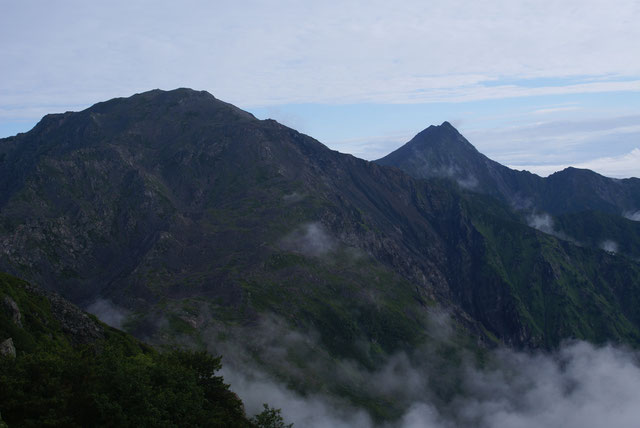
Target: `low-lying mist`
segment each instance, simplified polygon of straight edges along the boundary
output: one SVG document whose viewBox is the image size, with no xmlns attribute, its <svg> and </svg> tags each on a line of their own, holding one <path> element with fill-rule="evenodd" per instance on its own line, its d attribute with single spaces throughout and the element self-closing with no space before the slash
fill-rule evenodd
<svg viewBox="0 0 640 428">
<path fill-rule="evenodd" d="M 115 328 L 122 329 L 125 321 L 130 312 L 122 307 L 117 305 L 106 299 L 98 298 L 86 308 L 86 311 L 91 313 L 98 317 L 102 322 Z"/>
<path fill-rule="evenodd" d="M 315 334 L 308 335 L 288 329 L 284 323 L 276 318 L 266 318 L 248 338 L 245 349 L 236 342 L 216 343 L 213 347 L 224 355 L 223 376 L 245 403 L 248 414 L 259 412 L 264 401 L 281 409 L 286 420 L 299 427 L 425 427 L 444 428 L 464 426 L 485 427 L 635 427 L 640 417 L 640 369 L 638 353 L 611 345 L 597 346 L 581 341 L 567 342 L 554 352 L 519 352 L 506 349 L 488 350 L 481 363 L 468 351 L 450 355 L 441 352 L 443 345 L 453 345 L 451 333 L 447 332 L 431 337 L 439 342 L 408 352 L 400 352 L 390 356 L 378 368 L 371 370 L 352 360 L 334 359 L 323 351 Z M 391 420 L 378 417 L 370 411 L 378 406 L 389 406 L 399 410 Z"/>
<path fill-rule="evenodd" d="M 630 220 L 635 221 L 640 221 L 640 210 L 634 212 L 632 211 L 626 212 L 622 215 L 625 217 Z"/>
<path fill-rule="evenodd" d="M 284 249 L 310 257 L 319 257 L 325 255 L 335 249 L 337 244 L 334 238 L 329 234 L 321 223 L 315 222 L 304 224 L 295 229 L 281 240 L 280 246 Z"/>
<path fill-rule="evenodd" d="M 507 349 L 479 350 L 471 342 L 461 339 L 460 331 L 445 312 L 433 310 L 424 319 L 425 340 L 422 346 L 385 355 L 374 341 L 361 337 L 355 344 L 360 353 L 357 357 L 341 358 L 329 353 L 321 335 L 312 329 L 296 327 L 278 316 L 261 314 L 257 322 L 250 325 L 225 324 L 208 312 L 204 303 L 196 320 L 191 320 L 199 333 L 199 344 L 205 343 L 211 353 L 223 355 L 222 375 L 244 402 L 248 415 L 261 412 L 263 402 L 280 409 L 285 419 L 299 427 L 357 427 L 366 428 L 419 427 L 448 428 L 464 426 L 484 428 L 497 427 L 636 427 L 640 418 L 640 354 L 633 350 L 611 345 L 596 346 L 582 341 L 568 341 L 552 352 L 535 351 L 527 352 Z M 98 300 L 88 308 L 105 322 L 120 328 L 128 312 L 106 300 Z M 310 225 L 289 241 L 299 246 L 319 236 L 331 246 L 320 226 Z M 178 338 L 182 346 L 197 346 L 192 337 Z M 160 331 L 168 321 L 160 316 L 157 327 Z M 551 225 L 543 218 L 541 225 Z"/>
</svg>

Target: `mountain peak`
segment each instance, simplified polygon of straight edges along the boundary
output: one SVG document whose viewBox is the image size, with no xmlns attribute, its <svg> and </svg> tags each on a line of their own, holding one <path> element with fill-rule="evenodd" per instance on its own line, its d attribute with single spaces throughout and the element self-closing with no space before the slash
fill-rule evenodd
<svg viewBox="0 0 640 428">
<path fill-rule="evenodd" d="M 447 178 L 455 180 L 460 186 L 466 189 L 482 190 L 491 192 L 495 191 L 491 177 L 495 175 L 491 170 L 502 167 L 483 156 L 449 121 L 445 121 L 440 125 L 432 125 L 422 131 L 406 144 L 388 155 L 376 161 L 378 164 L 398 167 L 416 178 Z"/>
<path fill-rule="evenodd" d="M 436 133 L 440 135 L 451 134 L 460 135 L 456 128 L 448 121 L 444 121 L 441 125 L 431 125 L 426 128 L 422 131 L 417 134 L 416 137 L 423 135 L 430 135 Z"/>
<path fill-rule="evenodd" d="M 246 115 L 250 114 L 234 106 L 218 99 L 207 91 L 188 88 L 183 87 L 170 90 L 155 89 L 135 94 L 129 97 L 116 98 L 106 101 L 98 103 L 87 110 L 99 110 L 125 104 L 128 107 L 138 108 L 152 105 L 179 106 L 203 108 L 210 107 L 225 107 L 231 110 L 237 111 L 241 111 Z"/>
<path fill-rule="evenodd" d="M 440 149 L 448 151 L 452 150 L 456 151 L 461 149 L 466 152 L 470 150 L 476 152 L 475 147 L 468 142 L 450 122 L 445 121 L 440 125 L 431 125 L 419 133 L 410 141 L 405 145 L 414 145 L 414 144 L 431 148 L 436 146 Z"/>
<path fill-rule="evenodd" d="M 388 155 L 375 162 L 384 165 L 393 165 L 402 168 L 399 164 L 409 163 L 422 166 L 427 163 L 431 172 L 424 171 L 417 175 L 422 178 L 429 176 L 441 176 L 440 170 L 449 170 L 460 163 L 474 162 L 476 157 L 483 157 L 472 144 L 467 141 L 447 120 L 440 125 L 432 125 L 420 132 L 406 144 Z"/>
<path fill-rule="evenodd" d="M 82 111 L 46 115 L 30 132 L 38 132 L 50 129 L 54 129 L 65 124 L 84 127 L 91 126 L 97 127 L 108 132 L 125 129 L 135 122 L 145 123 L 150 127 L 154 127 L 153 123 L 173 123 L 197 120 L 202 121 L 216 121 L 220 122 L 226 120 L 257 121 L 254 115 L 233 105 L 220 100 L 215 97 L 207 91 L 200 91 L 188 88 L 178 88 L 171 90 L 155 89 L 135 94 L 129 97 L 120 97 L 97 103 Z"/>
<path fill-rule="evenodd" d="M 204 90 L 195 90 L 190 88 L 183 87 L 170 90 L 155 89 L 135 94 L 129 98 L 143 97 L 146 98 L 155 99 L 159 97 L 165 97 L 169 99 L 187 99 L 191 98 L 198 99 L 198 98 L 203 99 L 218 100 L 210 93 Z"/>
<path fill-rule="evenodd" d="M 41 130 L 51 125 L 57 126 L 68 119 L 77 120 L 83 119 L 98 122 L 98 118 L 106 114 L 119 116 L 125 122 L 144 118 L 157 120 L 164 115 L 175 116 L 184 114 L 193 116 L 210 117 L 223 115 L 250 120 L 257 120 L 252 114 L 218 99 L 207 91 L 187 88 L 179 88 L 170 90 L 155 89 L 135 94 L 128 97 L 119 97 L 97 103 L 82 111 L 48 114 L 37 124 L 34 130 Z"/>
</svg>

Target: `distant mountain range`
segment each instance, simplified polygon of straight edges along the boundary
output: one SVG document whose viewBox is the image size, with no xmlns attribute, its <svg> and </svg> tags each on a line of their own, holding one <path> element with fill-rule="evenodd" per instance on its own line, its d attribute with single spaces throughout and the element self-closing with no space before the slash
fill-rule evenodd
<svg viewBox="0 0 640 428">
<path fill-rule="evenodd" d="M 431 126 L 416 135 L 412 140 L 393 152 L 375 162 L 381 165 L 397 167 L 416 178 L 446 178 L 454 180 L 463 188 L 491 195 L 507 203 L 517 209 L 535 209 L 556 215 L 591 210 L 622 216 L 638 212 L 640 205 L 640 178 L 620 179 L 607 178 L 589 170 L 570 168 L 555 173 L 546 178 L 524 171 L 517 171 L 504 166 L 479 153 L 448 121 L 439 126 Z"/>
<path fill-rule="evenodd" d="M 543 178 L 525 171 L 512 170 L 488 158 L 479 152 L 447 121 L 439 126 L 430 126 L 400 148 L 375 162 L 381 165 L 397 167 L 416 178 L 442 178 L 457 184 L 463 190 L 489 195 L 508 205 L 512 211 L 522 217 L 522 221 L 544 232 L 580 245 L 604 249 L 640 259 L 639 239 L 640 235 L 640 178 L 615 179 L 602 176 L 592 171 L 570 167 Z"/>
<path fill-rule="evenodd" d="M 0 269 L 62 294 L 85 308 L 101 299 L 116 305 L 128 314 L 124 327 L 138 337 L 162 343 L 188 339 L 197 345 L 207 341 L 202 332 L 220 325 L 253 326 L 266 316 L 278 316 L 294 329 L 313 329 L 329 355 L 350 358 L 370 367 L 395 350 L 412 348 L 430 339 L 423 319 L 438 308 L 448 311 L 467 335 L 485 346 L 504 344 L 517 347 L 554 348 L 566 337 L 640 345 L 640 222 L 629 220 L 640 208 L 640 179 L 613 180 L 589 171 L 570 168 L 546 178 L 506 168 L 482 155 L 448 123 L 427 128 L 400 149 L 373 163 L 328 149 L 318 141 L 271 120 L 261 120 L 204 92 L 180 88 L 172 91 L 156 90 L 99 103 L 81 112 L 47 115 L 29 132 L 0 140 Z"/>
</svg>

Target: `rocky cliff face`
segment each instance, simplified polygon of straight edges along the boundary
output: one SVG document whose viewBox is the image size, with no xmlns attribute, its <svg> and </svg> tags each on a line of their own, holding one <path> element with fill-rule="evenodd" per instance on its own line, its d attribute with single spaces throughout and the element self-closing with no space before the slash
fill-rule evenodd
<svg viewBox="0 0 640 428">
<path fill-rule="evenodd" d="M 71 344 L 78 345 L 88 344 L 107 338 L 104 325 L 68 301 L 56 294 L 0 273 L 0 280 L 3 291 L 0 295 L 2 314 L 2 330 L 0 339 L 2 343 L 0 351 L 3 355 L 16 355 L 16 345 L 12 335 L 23 341 L 18 340 L 18 346 L 30 342 L 23 338 L 32 334 L 31 330 L 38 330 L 36 326 L 40 326 L 40 333 L 47 335 L 51 340 L 55 335 L 62 334 Z M 14 293 L 22 298 L 17 300 L 8 293 Z M 25 313 L 28 320 L 28 326 L 23 323 Z"/>
<path fill-rule="evenodd" d="M 16 355 L 16 351 L 12 337 L 0 342 L 0 357 L 16 358 L 15 357 Z"/>
<path fill-rule="evenodd" d="M 22 327 L 21 317 L 22 319 L 21 313 L 16 303 L 12 298 L 8 296 L 4 296 L 2 300 L 3 308 L 5 312 L 10 318 L 13 323 L 18 327 Z"/>
<path fill-rule="evenodd" d="M 89 315 L 67 300 L 55 293 L 46 291 L 38 287 L 26 285 L 25 290 L 29 293 L 44 297 L 49 302 L 52 318 L 60 324 L 63 333 L 70 339 L 73 344 L 84 344 L 91 343 L 106 338 L 104 325 Z"/>
</svg>

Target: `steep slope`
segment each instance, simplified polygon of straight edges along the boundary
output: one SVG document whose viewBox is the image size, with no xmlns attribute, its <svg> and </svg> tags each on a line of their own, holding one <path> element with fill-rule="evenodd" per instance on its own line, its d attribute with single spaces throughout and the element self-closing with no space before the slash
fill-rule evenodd
<svg viewBox="0 0 640 428">
<path fill-rule="evenodd" d="M 403 172 L 332 151 L 315 140 L 270 120 L 262 121 L 204 92 L 183 89 L 166 92 L 158 90 L 97 104 L 82 112 L 47 116 L 30 132 L 0 141 L 0 268 L 19 275 L 86 305 L 104 297 L 131 311 L 126 327 L 138 336 L 161 342 L 187 340 L 202 346 L 208 341 L 202 332 L 226 325 L 254 326 L 269 313 L 283 318 L 292 328 L 315 331 L 331 355 L 353 359 L 370 368 L 397 349 L 409 349 L 429 339 L 423 320 L 437 303 L 453 313 L 456 320 L 486 343 L 492 341 L 521 346 L 554 346 L 564 337 L 578 337 L 597 341 L 612 340 L 638 343 L 640 321 L 633 306 L 625 306 L 639 295 L 640 269 L 633 260 L 615 258 L 603 251 L 580 249 L 519 224 L 520 219 L 494 200 L 464 195 L 444 181 L 414 179 Z M 562 304 L 546 298 L 549 288 L 568 298 Z M 596 301 L 594 312 L 579 313 L 586 301 Z M 614 277 L 601 274 L 610 267 L 616 272 Z M 462 144 L 463 153 L 472 153 L 474 148 Z"/>
<path fill-rule="evenodd" d="M 640 261 L 640 222 L 618 216 L 597 211 L 582 212 L 565 214 L 555 217 L 553 227 L 557 234 L 568 237 L 575 237 L 580 240 L 579 244 L 593 248 L 598 248 Z"/>
<path fill-rule="evenodd" d="M 10 426 L 150 426 L 223 426 L 256 427 L 245 415 L 242 403 L 214 373 L 220 369 L 220 360 L 204 353 L 177 351 L 160 354 L 126 334 L 103 324 L 59 296 L 44 291 L 0 272 L 0 406 L 2 418 Z"/>
<path fill-rule="evenodd" d="M 639 344 L 640 337 L 637 326 L 640 321 L 640 313 L 637 309 L 640 292 L 640 264 L 632 259 L 595 247 L 591 248 L 577 245 L 570 241 L 534 229 L 522 224 L 519 218 L 493 198 L 469 194 L 468 206 L 474 225 L 484 237 L 482 250 L 473 259 L 482 266 L 490 284 L 494 280 L 493 286 L 463 288 L 463 295 L 458 299 L 466 310 L 486 326 L 492 323 L 486 316 L 493 310 L 511 310 L 517 313 L 530 337 L 529 341 L 547 348 L 555 348 L 565 338 L 582 338 L 597 343 L 616 341 Z M 516 301 L 512 306 L 505 307 L 506 295 Z M 499 326 L 490 326 L 491 331 L 499 331 Z M 502 294 L 502 298 L 495 298 L 494 293 Z"/>
<path fill-rule="evenodd" d="M 375 162 L 381 165 L 396 167 L 408 173 L 415 178 L 444 178 L 454 180 L 460 187 L 477 191 L 510 200 L 517 198 L 524 183 L 530 186 L 536 186 L 538 177 L 514 174 L 507 168 L 479 153 L 448 121 L 439 126 L 430 126 L 415 136 L 412 140 L 393 152 Z"/>
<path fill-rule="evenodd" d="M 410 141 L 398 149 L 375 162 L 381 165 L 397 167 L 417 178 L 445 177 L 455 180 L 461 187 L 491 195 L 500 199 L 519 209 L 527 209 L 547 212 L 553 215 L 591 210 L 595 210 L 620 216 L 628 212 L 635 212 L 640 209 L 640 179 L 634 178 L 621 180 L 604 177 L 592 171 L 570 168 L 553 174 L 546 179 L 525 171 L 512 170 L 488 158 L 479 152 L 447 121 L 439 126 L 431 126 L 418 134 Z"/>
<path fill-rule="evenodd" d="M 218 317 L 226 313 L 245 322 L 255 319 L 259 310 L 277 308 L 294 323 L 322 326 L 328 345 L 347 354 L 355 352 L 350 336 L 381 337 L 379 342 L 389 347 L 418 340 L 424 303 L 436 293 L 446 294 L 447 280 L 441 269 L 448 245 L 429 222 L 441 218 L 439 210 L 456 210 L 456 199 L 447 190 L 423 186 L 418 192 L 415 182 L 403 174 L 328 150 L 316 141 L 272 121 L 261 121 L 205 93 L 178 89 L 170 92 L 156 91 L 98 104 L 83 112 L 48 116 L 29 133 L 0 142 L 8 172 L 2 175 L 3 201 L 0 214 L 3 250 L 0 265 L 47 288 L 55 289 L 79 303 L 91 303 L 97 296 L 105 296 L 141 314 L 131 327 L 139 336 L 153 335 L 158 323 L 147 318 L 154 304 L 162 314 L 190 299 L 206 299 L 206 308 Z M 305 303 L 292 307 L 282 300 L 282 294 Z M 382 293 L 382 305 L 372 302 L 372 294 Z M 353 325 L 354 330 L 345 330 L 343 320 Z M 370 322 L 354 322 L 353 317 L 367 318 Z M 168 322 L 183 325 L 178 318 Z M 327 306 L 329 296 L 336 305 Z"/>
</svg>

